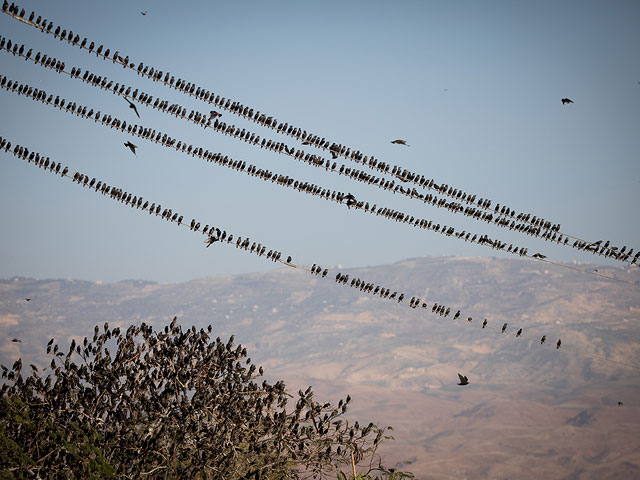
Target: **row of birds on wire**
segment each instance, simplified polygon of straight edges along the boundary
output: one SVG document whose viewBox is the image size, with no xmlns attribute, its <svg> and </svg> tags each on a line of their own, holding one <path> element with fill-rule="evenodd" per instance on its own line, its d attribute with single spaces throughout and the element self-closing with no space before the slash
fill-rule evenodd
<svg viewBox="0 0 640 480">
<path fill-rule="evenodd" d="M 177 140 L 153 129 L 127 123 L 109 115 L 61 98 L 47 93 L 42 90 L 12 80 L 0 74 L 0 87 L 8 91 L 27 96 L 33 99 L 95 122 L 151 141 L 212 163 L 244 173 L 286 188 L 292 188 L 300 192 L 321 197 L 326 200 L 346 205 L 348 209 L 352 208 L 391 220 L 428 230 L 476 244 L 483 245 L 512 254 L 542 260 L 547 257 L 539 252 L 529 256 L 527 247 L 520 247 L 495 239 L 465 231 L 458 231 L 453 227 L 442 225 L 423 218 L 418 218 L 393 209 L 372 204 L 364 200 L 359 200 L 352 194 L 321 187 L 312 183 L 299 181 L 289 176 L 272 172 L 229 157 L 220 153 L 215 153 Z M 540 227 L 532 227 L 528 225 L 516 225 L 516 230 L 529 234 L 540 234 Z M 576 270 L 620 282 L 636 284 L 605 275 L 584 270 Z M 123 144 L 135 154 L 137 146 L 128 140 Z M 543 238 L 555 238 L 557 234 L 549 230 L 542 234 Z M 340 173 L 348 176 L 355 175 L 352 170 L 348 169 Z M 631 262 L 637 262 L 637 255 Z M 481 213 L 486 217 L 491 213 Z M 438 206 L 444 205 L 439 201 Z M 497 220 L 505 223 L 504 219 Z"/>
<path fill-rule="evenodd" d="M 476 201 L 476 195 L 468 195 L 461 190 L 445 184 L 437 184 L 434 180 L 400 167 L 365 156 L 361 152 L 327 140 L 286 123 L 278 122 L 275 118 L 221 96 L 187 81 L 145 65 L 141 61 L 137 66 L 129 60 L 129 56 L 123 56 L 116 50 L 111 57 L 111 50 L 91 41 L 46 20 L 32 12 L 27 18 L 26 12 L 14 4 L 4 1 L 3 12 L 46 33 L 79 47 L 131 70 L 144 77 L 157 81 L 209 104 L 300 140 L 303 144 L 330 151 L 334 159 L 341 156 L 381 172 L 392 175 L 403 182 L 412 182 L 424 188 L 437 190 L 440 194 L 473 205 L 477 208 L 494 211 L 497 217 L 476 214 L 455 202 L 444 202 L 451 211 L 467 211 L 469 216 L 539 237 L 564 245 L 633 264 L 639 261 L 640 251 L 633 257 L 633 249 L 626 251 L 626 246 L 621 248 L 613 246 L 610 241 L 589 242 L 570 235 L 559 233 L 560 225 L 527 213 L 516 214 L 515 210 L 499 204 L 492 208 L 490 200 L 481 198 Z M 386 182 L 373 178 L 369 183 L 381 185 L 411 197 L 423 200 L 428 197 L 400 185 L 390 185 Z M 292 156 L 301 152 L 280 142 L 262 140 L 261 146 L 266 148 L 271 142 L 270 150 Z M 214 129 L 247 141 L 251 140 L 250 134 L 236 127 L 224 125 L 214 125 Z M 193 111 L 189 115 L 189 119 L 205 126 L 212 126 L 211 121 L 221 114 L 213 110 L 207 115 Z M 108 82 L 96 82 L 96 78 L 103 79 L 85 71 L 85 82 L 89 75 L 93 76 L 91 83 L 105 88 Z M 173 105 L 173 113 L 186 118 L 186 109 Z M 330 162 L 313 155 L 311 163 Z M 409 146 L 405 140 L 398 139 L 391 143 Z M 530 223 L 537 228 L 516 227 L 523 223 Z M 19 52 L 22 47 L 13 46 L 12 53 Z M 127 96 L 126 90 L 119 89 L 116 93 Z M 562 103 L 573 103 L 569 98 L 563 98 Z M 139 117 L 134 103 L 129 103 Z M 146 94 L 140 102 L 149 105 L 145 100 Z M 80 69 L 71 72 L 77 76 Z M 160 102 L 156 99 L 156 108 Z M 358 172 L 361 178 L 363 172 Z"/>
<path fill-rule="evenodd" d="M 0 87 L 8 91 L 27 96 L 33 99 L 121 131 L 144 138 L 188 154 L 259 178 L 286 187 L 293 188 L 300 192 L 318 196 L 327 200 L 345 204 L 349 208 L 367 212 L 385 218 L 467 241 L 521 256 L 528 256 L 528 249 L 495 239 L 465 231 L 456 231 L 454 227 L 442 226 L 424 218 L 417 218 L 396 210 L 375 205 L 363 200 L 357 200 L 353 194 L 340 192 L 305 182 L 298 181 L 286 175 L 274 173 L 250 164 L 248 168 L 246 162 L 231 159 L 227 156 L 190 145 L 149 128 L 127 123 L 111 116 L 73 102 L 68 102 L 58 96 L 48 95 L 45 91 L 12 81 L 5 76 L 0 75 Z M 558 234 L 548 230 L 541 234 L 540 227 L 518 224 L 514 228 L 525 233 L 540 235 L 546 239 L 556 239 Z M 123 144 L 135 154 L 137 146 L 128 140 Z M 358 175 L 348 168 L 340 173 L 349 176 Z M 530 258 L 545 259 L 546 255 L 535 253 Z M 482 213 L 483 218 L 491 218 L 492 213 Z M 499 216 L 496 221 L 503 224 L 507 221 Z M 448 207 L 441 199 L 436 205 Z M 467 215 L 477 215 L 480 213 L 466 211 Z M 631 252 L 625 252 L 625 248 L 620 252 L 628 256 Z M 637 255 L 631 260 L 634 264 L 637 260 Z M 598 275 L 607 278 L 616 279 L 603 275 Z M 565 236 L 565 243 L 569 239 Z"/>
<path fill-rule="evenodd" d="M 216 242 L 231 244 L 248 252 L 297 269 L 308 270 L 310 274 L 322 278 L 330 278 L 329 269 L 314 263 L 311 267 L 296 264 L 290 255 L 284 259 L 281 251 L 270 249 L 258 242 L 229 233 L 221 228 L 208 224 L 201 228 L 201 223 L 195 219 L 184 223 L 184 217 L 170 208 L 164 208 L 158 203 L 151 203 L 138 196 L 98 180 L 80 172 L 70 173 L 68 166 L 64 166 L 59 162 L 52 161 L 46 156 L 17 144 L 11 150 L 11 141 L 0 136 L 0 149 L 12 154 L 16 157 L 47 171 L 65 178 L 121 203 L 159 217 L 164 220 L 205 235 L 207 247 Z M 413 309 L 419 308 L 444 318 L 451 317 L 455 321 L 464 317 L 459 309 L 453 315 L 454 308 L 437 302 L 431 304 L 414 295 L 405 303 L 406 294 L 362 279 L 337 271 L 334 282 L 383 299 L 403 304 Z M 493 329 L 503 334 L 507 331 L 508 323 L 504 323 L 500 328 L 493 328 L 486 317 L 480 325 L 469 316 L 465 319 L 467 324 L 478 324 L 483 329 Z M 523 338 L 523 328 L 518 328 L 514 338 Z M 547 336 L 543 335 L 540 340 L 540 344 L 545 345 Z M 560 348 L 562 343 L 559 338 L 556 343 L 556 348 Z"/>
</svg>

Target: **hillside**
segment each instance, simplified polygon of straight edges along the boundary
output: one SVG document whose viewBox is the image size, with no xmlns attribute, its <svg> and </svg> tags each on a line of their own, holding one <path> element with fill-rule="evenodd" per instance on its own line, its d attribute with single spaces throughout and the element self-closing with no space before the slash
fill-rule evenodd
<svg viewBox="0 0 640 480">
<path fill-rule="evenodd" d="M 0 281 L 0 361 L 6 365 L 21 356 L 25 362 L 46 363 L 40 355 L 49 337 L 64 341 L 90 334 L 94 324 L 126 325 L 141 321 L 163 326 L 175 314 L 185 326 L 213 324 L 217 336 L 236 335 L 236 341 L 247 345 L 251 357 L 265 366 L 270 377 L 283 379 L 291 389 L 312 384 L 318 395 L 333 398 L 348 392 L 354 397 L 353 416 L 394 426 L 396 439 L 384 454 L 424 478 L 618 478 L 640 474 L 640 371 L 584 355 L 600 355 L 622 362 L 640 365 L 640 289 L 527 260 L 444 257 L 411 259 L 395 264 L 339 271 L 406 293 L 404 304 L 375 297 L 299 270 L 285 269 L 264 273 L 206 278 L 178 284 L 129 281 L 107 284 L 74 280 L 13 278 Z M 458 321 L 406 306 L 412 294 L 463 311 Z M 640 270 L 597 266 L 598 271 L 640 284 Z M 458 371 L 469 376 L 471 384 L 464 388 L 456 386 Z M 504 335 L 493 329 L 509 323 Z M 549 340 L 543 347 L 538 340 L 545 333 Z M 554 344 L 559 337 L 564 345 L 558 351 Z M 521 339 L 514 336 L 520 326 L 524 329 Z M 490 328 L 479 327 L 485 317 Z"/>
</svg>

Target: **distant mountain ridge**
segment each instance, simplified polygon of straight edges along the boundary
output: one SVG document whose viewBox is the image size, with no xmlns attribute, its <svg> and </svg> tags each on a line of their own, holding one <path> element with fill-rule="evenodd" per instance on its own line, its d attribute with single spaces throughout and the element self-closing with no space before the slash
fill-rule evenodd
<svg viewBox="0 0 640 480">
<path fill-rule="evenodd" d="M 444 466 L 461 468 L 455 478 L 470 476 L 541 478 L 549 463 L 568 476 L 577 469 L 600 471 L 603 477 L 640 468 L 630 449 L 640 450 L 640 437 L 628 438 L 625 432 L 633 426 L 640 427 L 640 376 L 637 370 L 583 355 L 587 352 L 640 366 L 640 288 L 524 259 L 425 257 L 374 267 L 339 269 L 344 273 L 406 294 L 402 304 L 335 283 L 334 279 L 315 276 L 300 270 L 285 268 L 264 273 L 219 276 L 170 285 L 136 280 L 108 283 L 56 279 L 40 280 L 16 277 L 0 281 L 0 363 L 8 364 L 21 356 L 46 365 L 40 354 L 49 337 L 64 342 L 91 334 L 94 324 L 126 325 L 143 321 L 161 327 L 175 315 L 184 326 L 213 324 L 215 336 L 236 335 L 236 341 L 247 345 L 250 357 L 265 366 L 268 374 L 292 386 L 313 384 L 318 394 L 337 396 L 348 390 L 355 399 L 354 413 L 396 427 L 396 442 L 388 452 L 408 469 L 425 473 L 417 478 L 446 478 Z M 507 460 L 503 470 L 495 468 L 504 453 L 481 460 L 463 456 L 463 451 L 504 451 L 497 439 L 509 428 L 504 444 L 521 445 L 516 456 L 543 455 L 546 463 L 529 476 L 514 473 L 526 462 Z M 431 305 L 435 302 L 452 307 L 447 319 L 424 309 L 408 309 L 409 300 L 414 294 Z M 640 284 L 640 269 L 581 265 Z M 587 429 L 572 452 L 561 438 L 577 429 Z M 469 376 L 469 387 L 456 387 L 457 371 Z M 597 462 L 583 455 L 583 447 L 603 455 Z M 624 417 L 617 418 L 617 399 L 624 397 Z M 547 441 L 540 440 L 550 430 L 561 436 Z M 608 433 L 612 423 L 621 431 L 620 435 Z M 622 449 L 618 460 L 610 460 L 616 448 Z M 495 444 L 485 437 L 486 432 L 495 432 Z M 546 442 L 554 452 L 537 448 Z M 556 339 L 562 338 L 563 347 L 555 349 Z M 547 335 L 547 345 L 540 345 L 541 335 Z M 504 322 L 508 324 L 505 334 L 498 331 Z M 517 328 L 523 328 L 523 337 L 516 338 Z M 480 327 L 486 317 L 490 329 Z M 459 308 L 460 319 L 452 319 Z M 458 443 L 468 450 L 457 450 Z"/>
</svg>

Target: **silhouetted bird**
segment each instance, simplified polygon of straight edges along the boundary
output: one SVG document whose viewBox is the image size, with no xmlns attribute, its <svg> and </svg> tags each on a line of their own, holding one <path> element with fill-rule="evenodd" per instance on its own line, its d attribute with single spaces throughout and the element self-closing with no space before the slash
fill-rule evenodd
<svg viewBox="0 0 640 480">
<path fill-rule="evenodd" d="M 507 327 L 507 323 L 504 323 L 503 327 L 502 325 L 502 329 L 501 333 L 504 333 Z"/>
<path fill-rule="evenodd" d="M 219 241 L 219 239 L 215 237 L 211 236 L 205 240 L 205 243 L 207 243 L 207 249 L 213 243 L 217 241 Z"/>
<path fill-rule="evenodd" d="M 134 103 L 129 100 L 125 97 L 123 97 L 128 103 L 129 104 L 129 108 L 133 109 L 139 119 L 140 117 L 140 116 L 138 112 L 137 108 Z"/>
<path fill-rule="evenodd" d="M 141 11 L 141 15 L 146 16 L 148 12 L 148 11 Z"/>
<path fill-rule="evenodd" d="M 516 336 L 516 337 L 520 337 L 522 334 L 523 329 L 521 328 L 520 328 L 517 333 Z"/>
<path fill-rule="evenodd" d="M 543 335 L 540 341 L 541 344 L 544 344 L 546 340 L 546 335 Z"/>
<path fill-rule="evenodd" d="M 292 262 L 292 258 L 293 257 L 289 256 L 287 258 L 287 263 L 291 263 Z"/>
<path fill-rule="evenodd" d="M 543 259 L 548 258 L 544 255 L 539 253 L 535 253 L 532 257 L 533 258 L 538 258 Z"/>
<path fill-rule="evenodd" d="M 25 298 L 24 300 L 27 302 L 31 301 L 33 299 L 29 298 Z"/>
<path fill-rule="evenodd" d="M 561 345 L 561 339 L 559 339 L 556 345 L 556 348 L 559 349 Z"/>
<path fill-rule="evenodd" d="M 619 401 L 618 402 L 618 406 L 623 406 L 623 402 Z"/>
<path fill-rule="evenodd" d="M 219 116 L 222 116 L 222 114 L 216 111 L 212 110 L 210 112 L 210 119 L 213 119 Z"/>
<path fill-rule="evenodd" d="M 488 321 L 487 323 L 487 319 L 486 318 L 483 322 L 482 326 L 483 330 L 487 325 Z"/>
<path fill-rule="evenodd" d="M 466 376 L 464 376 L 459 373 L 458 372 L 458 376 L 460 381 L 457 385 L 462 386 L 468 385 L 469 384 L 468 377 Z"/>
<path fill-rule="evenodd" d="M 406 143 L 406 140 L 398 139 L 395 140 L 390 142 L 393 144 L 409 146 L 411 146 Z"/>
<path fill-rule="evenodd" d="M 21 340 L 17 338 L 13 338 L 12 341 L 13 342 L 17 343 L 21 343 Z"/>
<path fill-rule="evenodd" d="M 130 149 L 135 156 L 136 154 L 136 148 L 138 147 L 129 141 L 123 144 Z"/>
<path fill-rule="evenodd" d="M 571 99 L 567 98 L 562 98 L 562 100 L 561 100 L 563 105 L 571 103 L 574 103 Z"/>
</svg>

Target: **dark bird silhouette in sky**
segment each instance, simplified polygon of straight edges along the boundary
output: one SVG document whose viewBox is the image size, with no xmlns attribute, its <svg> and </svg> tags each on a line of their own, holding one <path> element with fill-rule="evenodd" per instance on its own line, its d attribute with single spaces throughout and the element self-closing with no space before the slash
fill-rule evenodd
<svg viewBox="0 0 640 480">
<path fill-rule="evenodd" d="M 623 402 L 619 401 L 618 402 L 618 406 L 623 406 Z"/>
<path fill-rule="evenodd" d="M 507 327 L 507 323 L 504 323 L 504 325 L 502 327 L 501 333 L 504 333 Z"/>
<path fill-rule="evenodd" d="M 533 258 L 537 258 L 544 259 L 547 257 L 544 255 L 539 253 L 535 253 L 532 257 Z"/>
<path fill-rule="evenodd" d="M 210 113 L 210 119 L 213 119 L 217 117 L 222 116 L 222 114 L 214 110 L 211 110 Z"/>
<path fill-rule="evenodd" d="M 21 343 L 21 340 L 17 338 L 13 338 L 12 341 L 13 342 L 17 343 Z"/>
<path fill-rule="evenodd" d="M 140 117 L 140 116 L 138 112 L 137 108 L 134 103 L 129 100 L 125 97 L 123 97 L 128 103 L 129 104 L 129 108 L 133 109 L 139 119 Z"/>
<path fill-rule="evenodd" d="M 488 322 L 486 318 L 483 322 L 482 326 L 483 330 L 487 325 Z"/>
<path fill-rule="evenodd" d="M 523 330 L 524 329 L 520 328 L 517 333 L 516 336 L 516 337 L 520 337 L 522 334 Z"/>
<path fill-rule="evenodd" d="M 129 141 L 123 144 L 130 149 L 135 156 L 136 154 L 136 148 L 138 147 Z"/>
<path fill-rule="evenodd" d="M 148 11 L 141 11 L 141 15 L 146 16 L 148 12 Z"/>
<path fill-rule="evenodd" d="M 406 141 L 406 140 L 401 139 L 397 139 L 390 142 L 393 144 L 409 146 Z"/>
<path fill-rule="evenodd" d="M 561 343 L 561 339 L 560 338 L 557 342 L 556 347 L 558 349 L 560 348 L 562 341 Z"/>
<path fill-rule="evenodd" d="M 546 340 L 546 335 L 543 335 L 540 341 L 541 344 L 544 344 Z"/>
<path fill-rule="evenodd" d="M 562 98 L 562 100 L 561 100 L 563 105 L 567 104 L 574 103 L 571 99 L 567 98 Z"/>
<path fill-rule="evenodd" d="M 27 302 L 31 301 L 33 299 L 29 298 L 25 298 L 24 300 Z"/>
<path fill-rule="evenodd" d="M 468 385 L 469 384 L 468 377 L 466 376 L 464 376 L 459 373 L 458 372 L 458 376 L 460 381 L 457 385 L 462 386 Z"/>
<path fill-rule="evenodd" d="M 287 261 L 285 262 L 290 263 L 292 262 L 292 258 L 293 257 L 289 256 L 287 257 Z"/>
</svg>

